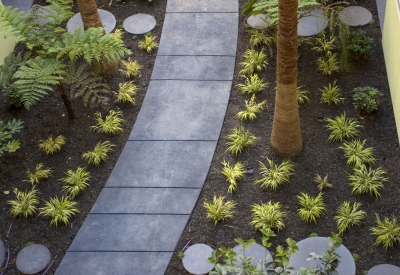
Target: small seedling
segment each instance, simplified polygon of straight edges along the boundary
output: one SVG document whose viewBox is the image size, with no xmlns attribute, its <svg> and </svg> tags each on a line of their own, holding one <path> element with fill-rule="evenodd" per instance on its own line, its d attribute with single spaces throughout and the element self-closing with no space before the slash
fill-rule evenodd
<svg viewBox="0 0 400 275">
<path fill-rule="evenodd" d="M 40 163 L 38 164 L 37 164 L 34 172 L 32 172 L 28 169 L 27 173 L 28 179 L 27 181 L 33 185 L 36 184 L 38 184 L 40 180 L 49 178 L 49 177 L 51 173 L 51 169 L 43 169 L 44 164 Z"/>
<path fill-rule="evenodd" d="M 262 101 L 263 102 L 257 103 L 255 101 L 255 96 L 254 93 L 250 100 L 245 100 L 245 110 L 241 111 L 239 111 L 236 115 L 236 117 L 240 119 L 242 121 L 246 121 L 248 120 L 253 121 L 257 118 L 257 114 L 261 112 L 266 104 L 266 100 Z"/>
<path fill-rule="evenodd" d="M 68 225 L 71 218 L 80 211 L 76 207 L 77 203 L 73 201 L 69 201 L 67 197 L 60 198 L 56 197 L 54 198 L 50 198 L 50 201 L 46 201 L 44 207 L 40 209 L 40 215 L 46 216 L 51 218 L 50 224 L 56 226 L 61 223 Z"/>
<path fill-rule="evenodd" d="M 74 198 L 82 192 L 86 190 L 89 185 L 88 183 L 90 179 L 90 173 L 85 170 L 84 168 L 78 167 L 76 171 L 68 170 L 66 174 L 68 175 L 66 177 L 61 179 L 65 184 L 62 189 L 73 199 Z"/>
<path fill-rule="evenodd" d="M 271 230 L 275 229 L 279 231 L 283 229 L 285 225 L 284 224 L 283 219 L 287 214 L 281 210 L 281 206 L 279 202 L 273 204 L 270 200 L 267 204 L 252 204 L 252 213 L 253 211 L 252 219 L 250 225 L 254 226 L 257 229 L 262 229 Z"/>
<path fill-rule="evenodd" d="M 120 103 L 133 103 L 131 104 L 135 105 L 135 100 L 136 92 L 140 89 L 131 81 L 129 82 L 119 83 L 119 90 L 116 94 L 117 98 L 115 101 L 115 102 Z"/>
<path fill-rule="evenodd" d="M 136 61 L 131 61 L 129 58 L 128 61 L 123 60 L 121 63 L 123 65 L 124 69 L 120 70 L 127 78 L 132 78 L 141 76 L 140 73 L 141 68 L 142 70 L 142 66 Z"/>
<path fill-rule="evenodd" d="M 21 131 L 23 122 L 20 120 L 16 120 L 14 117 L 14 119 L 10 121 L 6 124 L 2 121 L 0 119 L 0 156 L 2 156 L 4 152 L 14 152 L 18 149 L 20 148 L 20 142 L 17 140 L 13 140 L 9 141 L 9 139 L 11 139 L 13 135 Z"/>
<path fill-rule="evenodd" d="M 301 207 L 297 210 L 302 220 L 308 223 L 311 222 L 317 223 L 317 219 L 321 217 L 323 211 L 325 211 L 325 204 L 323 200 L 323 193 L 319 193 L 317 197 L 312 197 L 310 196 L 306 193 L 300 193 L 302 194 L 296 197 L 299 199 L 299 203 Z"/>
<path fill-rule="evenodd" d="M 53 140 L 52 136 L 45 140 L 40 140 L 39 142 L 39 146 L 46 154 L 47 155 L 51 155 L 57 152 L 59 152 L 66 143 L 65 137 L 61 135 L 59 135 Z"/>
<path fill-rule="evenodd" d="M 294 164 L 289 160 L 285 160 L 279 165 L 275 164 L 271 158 L 270 160 L 267 156 L 268 167 L 261 162 L 259 162 L 261 171 L 261 179 L 255 181 L 254 184 L 261 184 L 261 188 L 275 190 L 279 187 L 285 183 L 289 182 L 291 177 L 294 173 Z"/>
<path fill-rule="evenodd" d="M 207 212 L 207 219 L 209 219 L 213 221 L 215 226 L 219 221 L 223 221 L 230 218 L 233 218 L 233 215 L 236 204 L 234 201 L 230 201 L 224 202 L 225 197 L 224 196 L 220 196 L 218 197 L 214 196 L 213 201 L 212 203 L 206 202 L 205 201 L 203 205 Z"/>
<path fill-rule="evenodd" d="M 314 180 L 318 185 L 319 192 L 320 191 L 321 191 L 326 188 L 332 188 L 332 186 L 328 181 L 328 175 L 326 175 L 323 179 L 318 173 L 316 177 Z"/>
<path fill-rule="evenodd" d="M 383 245 L 386 251 L 390 248 L 396 243 L 400 243 L 400 226 L 397 221 L 397 219 L 393 217 L 392 220 L 386 217 L 382 221 L 377 213 L 376 216 L 376 226 L 369 229 L 373 232 L 371 233 L 376 236 L 375 244 L 379 245 Z"/>
<path fill-rule="evenodd" d="M 245 77 L 245 83 L 243 84 L 237 84 L 236 87 L 238 87 L 240 90 L 242 94 L 250 94 L 254 95 L 268 87 L 268 83 L 264 82 L 264 80 L 259 78 L 258 74 L 253 74 L 249 77 Z"/>
<path fill-rule="evenodd" d="M 122 124 L 125 122 L 123 118 L 123 114 L 122 111 L 118 111 L 110 110 L 109 115 L 106 116 L 104 121 L 100 112 L 96 112 L 95 115 L 97 121 L 97 125 L 93 126 L 90 127 L 90 129 L 98 132 L 106 134 L 113 135 L 119 134 L 123 132 L 123 129 Z"/>
<path fill-rule="evenodd" d="M 337 224 L 337 228 L 340 235 L 342 234 L 348 229 L 352 226 L 357 225 L 361 225 L 362 220 L 363 220 L 366 215 L 366 212 L 362 210 L 357 210 L 361 207 L 361 203 L 356 203 L 358 202 L 353 203 L 353 206 L 351 206 L 350 202 L 344 201 L 340 206 L 337 211 L 337 215 L 334 218 Z"/>
<path fill-rule="evenodd" d="M 177 258 L 180 260 L 182 260 L 185 256 L 185 254 L 181 251 L 177 254 Z"/>
<path fill-rule="evenodd" d="M 361 165 L 354 168 L 352 174 L 348 176 L 349 181 L 352 188 L 352 193 L 357 195 L 364 194 L 369 194 L 374 196 L 379 199 L 381 196 L 379 192 L 384 186 L 382 183 L 388 181 L 389 179 L 383 176 L 387 173 L 380 167 L 376 169 L 373 169 L 365 165 Z"/>
<path fill-rule="evenodd" d="M 328 139 L 330 141 L 337 141 L 342 142 L 344 139 L 356 137 L 359 133 L 359 128 L 363 127 L 359 124 L 357 122 L 354 118 L 348 118 L 344 112 L 341 116 L 338 116 L 333 119 L 329 118 L 324 119 L 327 123 L 326 128 L 331 132 Z"/>
<path fill-rule="evenodd" d="M 113 149 L 110 149 L 116 145 L 112 144 L 108 141 L 101 142 L 100 140 L 95 146 L 93 151 L 88 151 L 84 153 L 83 152 L 82 158 L 88 162 L 89 164 L 93 164 L 97 166 L 101 164 L 100 163 L 108 158 L 108 153 Z"/>
<path fill-rule="evenodd" d="M 221 164 L 224 166 L 222 170 L 222 174 L 226 176 L 226 181 L 229 183 L 228 192 L 231 193 L 237 189 L 237 185 L 239 180 L 243 178 L 246 172 L 244 168 L 244 166 L 241 162 L 237 162 L 234 166 L 232 166 L 227 162 L 224 160 Z"/>
<path fill-rule="evenodd" d="M 155 41 L 157 37 L 151 34 L 151 33 L 145 35 L 145 39 L 141 41 L 138 42 L 138 46 L 140 50 L 141 49 L 145 50 L 149 53 L 151 52 L 158 47 L 158 43 Z"/>
<path fill-rule="evenodd" d="M 225 151 L 230 151 L 232 154 L 237 155 L 243 151 L 245 147 L 254 145 L 254 144 L 258 139 L 258 138 L 252 135 L 249 131 L 244 129 L 242 125 L 238 128 L 234 128 L 232 133 L 227 137 L 230 141 L 226 142 L 226 145 L 228 145 L 228 147 Z"/>
<path fill-rule="evenodd" d="M 32 191 L 21 192 L 16 187 L 13 191 L 16 196 L 16 200 L 9 200 L 7 203 L 12 206 L 10 211 L 11 215 L 15 217 L 22 216 L 26 218 L 27 217 L 32 215 L 36 213 L 37 209 L 37 205 L 39 204 L 39 201 L 37 196 L 39 192 L 34 187 L 30 190 Z"/>
</svg>

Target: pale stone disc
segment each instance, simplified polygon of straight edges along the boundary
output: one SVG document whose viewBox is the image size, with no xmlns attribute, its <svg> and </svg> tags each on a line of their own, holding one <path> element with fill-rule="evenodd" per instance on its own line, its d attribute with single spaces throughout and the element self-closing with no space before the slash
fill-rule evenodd
<svg viewBox="0 0 400 275">
<path fill-rule="evenodd" d="M 258 15 L 254 15 L 250 16 L 247 20 L 247 22 L 252 28 L 259 29 L 264 29 L 268 27 L 269 25 L 269 19 L 266 19 L 266 15 L 264 14 L 256 14 Z"/>
<path fill-rule="evenodd" d="M 19 271 L 25 274 L 35 274 L 43 270 L 48 264 L 51 258 L 51 254 L 48 248 L 43 245 L 39 244 L 33 244 L 24 248 L 18 253 L 16 261 L 16 265 Z"/>
<path fill-rule="evenodd" d="M 184 253 L 185 255 L 182 261 L 184 268 L 189 272 L 196 275 L 207 274 L 214 268 L 214 264 L 209 263 L 207 260 L 212 254 L 213 249 L 207 245 L 203 244 L 196 244 L 189 247 Z"/>
<path fill-rule="evenodd" d="M 124 29 L 129 33 L 134 34 L 143 34 L 151 31 L 156 25 L 156 19 L 152 16 L 151 15 L 138 13 L 134 15 L 130 16 L 124 20 L 123 25 Z"/>
<path fill-rule="evenodd" d="M 318 34 L 326 28 L 328 24 L 328 21 L 322 9 L 317 9 L 310 12 L 310 13 L 299 19 L 298 26 L 298 35 L 301 36 L 310 36 Z"/>
<path fill-rule="evenodd" d="M 113 14 L 105 10 L 99 9 L 98 8 L 98 12 L 104 28 L 107 35 L 109 33 L 115 28 L 116 24 L 116 20 Z M 83 24 L 82 20 L 81 15 L 82 14 L 78 13 L 71 18 L 69 20 L 67 24 L 67 29 L 70 34 L 73 34 L 75 30 L 79 27 L 82 27 L 83 30 Z"/>
<path fill-rule="evenodd" d="M 359 6 L 350 6 L 345 8 L 340 12 L 339 13 L 339 18 L 342 22 L 347 24 L 350 26 L 359 26 L 368 24 L 372 19 L 372 15 L 371 12 L 364 8 Z"/>
</svg>

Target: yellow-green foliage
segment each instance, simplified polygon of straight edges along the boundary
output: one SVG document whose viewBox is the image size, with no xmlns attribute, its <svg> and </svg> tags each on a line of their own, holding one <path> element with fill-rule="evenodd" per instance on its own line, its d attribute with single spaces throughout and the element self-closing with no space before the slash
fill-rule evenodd
<svg viewBox="0 0 400 275">
<path fill-rule="evenodd" d="M 257 114 L 263 110 L 267 102 L 265 100 L 259 103 L 255 103 L 255 95 L 253 94 L 250 100 L 245 100 L 245 110 L 241 111 L 240 111 L 235 115 L 242 121 L 244 121 L 248 120 L 253 121 L 257 118 Z"/>
<path fill-rule="evenodd" d="M 141 49 L 145 50 L 149 53 L 153 51 L 154 49 L 158 47 L 158 43 L 155 41 L 157 37 L 151 34 L 146 34 L 145 37 L 145 39 L 141 41 L 139 41 L 138 45 L 139 49 Z"/>
<path fill-rule="evenodd" d="M 20 192 L 16 187 L 13 191 L 16 196 L 16 200 L 9 200 L 7 203 L 12 206 L 11 207 L 10 213 L 15 217 L 21 216 L 26 217 L 30 216 L 36 213 L 37 209 L 37 206 L 39 203 L 37 196 L 39 192 L 34 187 L 30 190 L 32 191 Z"/>
<path fill-rule="evenodd" d="M 59 152 L 66 143 L 65 137 L 61 135 L 59 135 L 53 140 L 52 136 L 45 140 L 40 140 L 39 142 L 39 146 L 47 155 L 51 155 L 57 152 Z"/>
<path fill-rule="evenodd" d="M 119 83 L 119 91 L 116 93 L 117 97 L 116 101 L 114 102 L 125 103 L 133 103 L 131 104 L 135 105 L 135 100 L 136 92 L 140 89 L 131 81 L 129 82 Z"/>
<path fill-rule="evenodd" d="M 120 70 L 126 77 L 131 78 L 140 76 L 140 71 L 142 68 L 142 66 L 136 61 L 131 61 L 129 57 L 128 61 L 123 60 L 121 63 L 123 65 L 124 69 L 122 70 Z"/>
<path fill-rule="evenodd" d="M 284 224 L 283 219 L 287 214 L 281 210 L 281 206 L 279 202 L 273 203 L 269 200 L 267 204 L 253 204 L 252 207 L 252 213 L 253 211 L 252 220 L 249 224 L 253 226 L 257 229 L 264 229 L 273 231 L 274 228 L 279 231 L 283 229 L 285 225 Z"/>
<path fill-rule="evenodd" d="M 338 58 L 336 53 L 329 52 L 323 57 L 319 57 L 317 60 L 318 66 L 318 70 L 324 75 L 329 76 L 333 74 L 334 72 L 338 72 L 339 70 L 339 65 Z"/>
<path fill-rule="evenodd" d="M 373 169 L 364 165 L 360 165 L 352 169 L 353 173 L 348 176 L 349 181 L 352 188 L 352 193 L 357 195 L 364 194 L 369 194 L 374 196 L 379 199 L 381 196 L 379 192 L 384 186 L 383 183 L 389 180 L 386 176 L 385 178 L 386 171 L 381 168 Z"/>
<path fill-rule="evenodd" d="M 303 86 L 298 86 L 296 90 L 297 94 L 297 101 L 299 106 L 305 104 L 307 102 L 309 102 L 309 98 L 308 96 L 309 92 L 308 91 L 303 89 Z"/>
<path fill-rule="evenodd" d="M 225 143 L 228 147 L 226 151 L 230 151 L 232 154 L 237 155 L 243 151 L 245 147 L 254 145 L 255 141 L 259 139 L 251 134 L 248 130 L 245 130 L 243 126 L 241 126 L 238 128 L 233 129 L 232 134 L 228 135 L 228 137 L 229 141 Z"/>
<path fill-rule="evenodd" d="M 294 164 L 289 160 L 285 160 L 279 165 L 275 164 L 271 158 L 270 160 L 267 156 L 268 167 L 261 162 L 259 162 L 261 171 L 261 179 L 255 181 L 254 184 L 261 184 L 261 188 L 275 190 L 284 183 L 289 182 L 291 177 L 294 173 Z"/>
<path fill-rule="evenodd" d="M 227 162 L 224 160 L 221 164 L 224 166 L 222 170 L 222 174 L 226 176 L 226 181 L 229 183 L 228 192 L 231 193 L 234 191 L 236 191 L 237 187 L 238 181 L 244 177 L 245 173 L 244 165 L 240 162 L 238 162 L 233 166 L 232 166 Z"/>
<path fill-rule="evenodd" d="M 302 220 L 306 222 L 312 222 L 316 223 L 317 219 L 321 216 L 323 211 L 325 211 L 325 204 L 323 201 L 323 193 L 318 193 L 320 194 L 316 197 L 312 197 L 310 196 L 306 193 L 300 193 L 302 194 L 296 197 L 299 199 L 300 209 L 299 207 L 298 212 Z"/>
<path fill-rule="evenodd" d="M 88 162 L 89 164 L 93 164 L 97 166 L 101 164 L 100 163 L 108 158 L 108 153 L 112 150 L 111 148 L 115 146 L 108 141 L 101 142 L 101 141 L 96 144 L 96 145 L 93 150 L 94 151 L 88 151 L 82 154 L 82 158 Z"/>
<path fill-rule="evenodd" d="M 219 221 L 223 221 L 229 218 L 233 218 L 233 215 L 236 204 L 234 201 L 228 201 L 224 202 L 225 197 L 224 196 L 220 196 L 218 197 L 214 196 L 213 201 L 212 203 L 206 202 L 205 201 L 203 205 L 206 210 L 207 214 L 207 219 L 209 219 L 213 221 L 215 226 Z"/>
<path fill-rule="evenodd" d="M 337 116 L 333 119 L 329 118 L 324 119 L 327 123 L 326 127 L 330 132 L 330 136 L 329 134 L 328 140 L 333 141 L 337 141 L 342 142 L 344 139 L 356 137 L 359 133 L 359 128 L 363 127 L 359 124 L 357 122 L 354 118 L 348 118 L 344 112 L 341 116 Z"/>
<path fill-rule="evenodd" d="M 343 103 L 345 98 L 341 98 L 340 88 L 336 83 L 336 79 L 333 83 L 329 83 L 328 86 L 325 86 L 321 89 L 318 90 L 321 92 L 321 101 L 329 105 L 332 103 L 332 104 L 337 105 L 341 103 Z"/>
<path fill-rule="evenodd" d="M 254 47 L 263 46 L 267 47 L 270 51 L 271 53 L 272 47 L 272 46 L 276 44 L 276 37 L 268 34 L 265 30 L 265 29 L 260 30 L 258 29 L 251 29 L 250 31 L 249 29 L 250 39 L 250 44 Z"/>
<path fill-rule="evenodd" d="M 371 233 L 376 236 L 375 244 L 379 245 L 383 245 L 386 251 L 389 248 L 393 247 L 394 244 L 400 242 L 400 226 L 397 221 L 397 219 L 393 217 L 392 220 L 388 220 L 390 219 L 386 217 L 382 221 L 377 213 L 376 215 L 376 226 L 369 229 L 373 232 Z"/>
<path fill-rule="evenodd" d="M 90 173 L 83 168 L 79 167 L 78 167 L 76 171 L 68 170 L 66 174 L 68 175 L 66 177 L 61 179 L 65 184 L 62 189 L 66 192 L 69 197 L 74 198 L 82 192 L 86 190 L 89 185 L 90 175 Z"/>
<path fill-rule="evenodd" d="M 109 115 L 106 116 L 104 121 L 100 112 L 96 112 L 95 115 L 97 123 L 97 125 L 93 126 L 90 127 L 90 129 L 98 132 L 106 134 L 113 135 L 119 134 L 123 132 L 123 126 L 122 126 L 124 122 L 123 115 L 122 111 L 118 111 L 110 110 Z"/>
<path fill-rule="evenodd" d="M 342 145 L 338 147 L 344 150 L 347 163 L 350 167 L 355 167 L 366 164 L 369 165 L 374 164 L 376 159 L 373 156 L 373 150 L 375 150 L 371 147 L 365 148 L 364 147 L 366 140 L 361 141 L 359 139 L 348 142 L 344 141 Z"/>
<path fill-rule="evenodd" d="M 350 203 L 351 202 L 345 201 L 339 207 L 337 211 L 337 215 L 334 218 L 337 224 L 337 227 L 339 234 L 343 234 L 347 229 L 354 225 L 361 225 L 362 220 L 363 220 L 366 215 L 366 212 L 362 210 L 357 210 L 361 207 L 361 203 L 355 202 L 352 207 Z"/>
<path fill-rule="evenodd" d="M 264 82 L 264 80 L 259 78 L 258 74 L 253 74 L 249 77 L 245 77 L 245 83 L 243 84 L 237 84 L 236 87 L 238 87 L 243 94 L 247 93 L 250 94 L 255 94 L 263 90 L 268 87 L 268 83 Z"/>
<path fill-rule="evenodd" d="M 268 64 L 267 58 L 265 54 L 262 49 L 260 52 L 252 49 L 248 49 L 243 55 L 244 61 L 240 62 L 239 64 L 242 69 L 239 71 L 239 75 L 244 76 L 250 76 L 257 72 L 258 72 L 265 68 Z"/>
<path fill-rule="evenodd" d="M 323 179 L 318 173 L 316 177 L 314 180 L 318 185 L 319 192 L 320 191 L 321 191 L 326 188 L 332 188 L 332 186 L 328 181 L 328 175 L 326 175 Z"/>
<path fill-rule="evenodd" d="M 38 163 L 40 164 L 37 164 L 34 172 L 31 172 L 28 168 L 27 174 L 28 178 L 28 182 L 32 184 L 38 184 L 40 180 L 49 178 L 49 177 L 51 173 L 51 169 L 43 169 L 44 165 L 42 163 Z"/>
<path fill-rule="evenodd" d="M 51 218 L 50 224 L 56 226 L 61 223 L 68 225 L 71 218 L 80 211 L 76 207 L 77 203 L 73 201 L 68 200 L 68 198 L 63 196 L 59 199 L 58 197 L 50 198 L 50 201 L 46 201 L 44 207 L 40 208 L 40 215 L 46 216 Z"/>
</svg>

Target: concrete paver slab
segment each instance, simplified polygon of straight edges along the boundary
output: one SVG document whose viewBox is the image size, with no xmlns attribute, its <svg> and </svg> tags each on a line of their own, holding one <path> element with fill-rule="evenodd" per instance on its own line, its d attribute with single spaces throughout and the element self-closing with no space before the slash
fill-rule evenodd
<svg viewBox="0 0 400 275">
<path fill-rule="evenodd" d="M 32 6 L 34 1 L 35 0 L 1 0 L 2 4 L 6 6 L 11 6 L 17 8 L 19 8 L 20 11 L 28 12 Z"/>
<path fill-rule="evenodd" d="M 238 28 L 238 13 L 167 13 L 165 16 L 162 35 L 159 46 L 158 55 L 225 55 L 236 56 Z"/>
<path fill-rule="evenodd" d="M 235 56 L 163 56 L 157 55 L 152 75 L 152 80 L 170 79 L 189 80 L 232 80 L 235 66 Z"/>
<path fill-rule="evenodd" d="M 159 80 L 150 82 L 143 104 L 128 140 L 218 140 L 220 133 L 230 94 L 231 86 L 231 81 L 194 81 Z"/>
<path fill-rule="evenodd" d="M 184 252 L 185 256 L 182 260 L 182 263 L 185 269 L 191 274 L 198 275 L 207 274 L 214 268 L 215 264 L 210 263 L 206 260 L 212 256 L 213 249 L 209 246 L 205 244 L 196 244 L 191 246 Z"/>
<path fill-rule="evenodd" d="M 91 213 L 136 213 L 181 214 L 191 214 L 200 193 L 201 189 L 183 188 L 104 188 L 97 199 L 96 202 L 91 210 Z"/>
<path fill-rule="evenodd" d="M 322 9 L 315 9 L 317 10 L 312 10 L 310 13 L 303 17 L 299 19 L 298 26 L 298 35 L 301 36 L 310 36 L 318 34 L 326 28 L 328 24 L 328 21 Z"/>
<path fill-rule="evenodd" d="M 132 252 L 147 251 L 159 252 L 174 251 L 181 234 L 187 223 L 190 215 L 147 215 L 125 214 L 89 214 L 71 245 L 68 251 L 128 251 Z"/>
<path fill-rule="evenodd" d="M 163 275 L 174 252 L 67 252 L 60 265 L 57 270 L 56 275 L 86 275 L 90 274 L 103 275 L 117 274 L 154 275 Z"/>
<path fill-rule="evenodd" d="M 46 246 L 39 244 L 32 244 L 23 248 L 18 254 L 16 260 L 16 265 L 18 270 L 24 274 L 35 274 L 41 271 L 46 267 L 49 262 L 51 258 L 51 254 L 49 250 Z"/>
<path fill-rule="evenodd" d="M 208 172 L 216 146 L 216 141 L 148 141 L 128 141 L 123 150 L 105 186 L 107 187 L 183 187 L 202 188 Z"/>
<path fill-rule="evenodd" d="M 156 19 L 152 16 L 148 14 L 143 14 L 140 13 L 130 16 L 124 20 L 123 24 L 124 30 L 132 34 L 143 34 L 148 32 L 152 30 L 156 25 Z"/>
<path fill-rule="evenodd" d="M 368 24 L 372 19 L 372 15 L 370 11 L 360 6 L 349 6 L 340 11 L 338 16 L 341 21 L 349 25 L 350 26 L 359 26 Z"/>
<path fill-rule="evenodd" d="M 221 0 L 217 1 L 211 0 L 168 0 L 166 10 L 166 12 L 235 12 L 239 12 L 238 1 L 226 0 Z"/>
<path fill-rule="evenodd" d="M 400 273 L 400 268 L 394 265 L 388 264 L 381 264 L 373 267 L 368 271 L 367 275 L 399 275 Z"/>
<path fill-rule="evenodd" d="M 108 11 L 100 9 L 98 9 L 98 12 L 103 25 L 104 29 L 107 34 L 109 33 L 115 28 L 116 24 L 116 20 L 113 14 Z M 71 17 L 67 23 L 67 29 L 70 34 L 73 34 L 75 30 L 79 27 L 83 28 L 83 23 L 80 12 Z"/>
</svg>

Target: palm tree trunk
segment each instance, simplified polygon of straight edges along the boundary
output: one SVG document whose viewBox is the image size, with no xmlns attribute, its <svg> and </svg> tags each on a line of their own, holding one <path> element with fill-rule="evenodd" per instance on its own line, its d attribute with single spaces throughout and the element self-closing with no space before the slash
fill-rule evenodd
<svg viewBox="0 0 400 275">
<path fill-rule="evenodd" d="M 92 27 L 98 28 L 96 27 L 103 27 L 99 14 L 97 10 L 97 6 L 95 0 L 77 0 L 78 8 L 81 14 L 82 19 L 84 27 L 84 31 L 85 30 Z"/>
<path fill-rule="evenodd" d="M 298 20 L 297 16 L 298 0 L 278 0 L 279 15 L 277 45 L 277 84 L 274 117 L 271 138 L 271 146 L 275 153 L 284 157 L 292 157 L 298 154 L 302 149 L 302 141 L 297 99 L 297 60 L 298 56 L 297 52 L 298 42 L 297 26 Z"/>
</svg>

